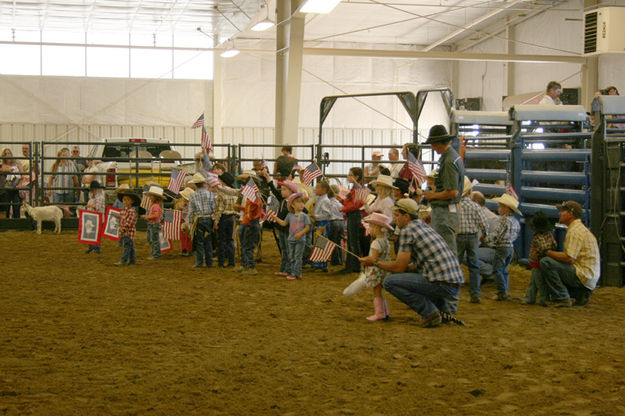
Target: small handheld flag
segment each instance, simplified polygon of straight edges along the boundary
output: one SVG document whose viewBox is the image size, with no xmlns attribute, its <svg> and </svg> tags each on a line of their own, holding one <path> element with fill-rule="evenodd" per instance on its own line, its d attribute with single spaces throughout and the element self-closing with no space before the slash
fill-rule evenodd
<svg viewBox="0 0 625 416">
<path fill-rule="evenodd" d="M 422 165 L 411 152 L 407 152 L 407 164 L 408 168 L 412 174 L 416 181 L 418 187 L 420 187 L 426 180 L 427 175 Z"/>
<path fill-rule="evenodd" d="M 330 260 L 334 249 L 337 246 L 328 239 L 322 235 L 318 235 L 310 255 L 309 260 L 313 262 L 326 262 Z"/>
<path fill-rule="evenodd" d="M 301 180 L 305 185 L 310 185 L 315 178 L 322 176 L 322 173 L 318 166 L 313 162 L 305 168 L 300 171 Z"/>
<path fill-rule="evenodd" d="M 171 210 L 167 209 L 163 211 L 163 238 L 170 240 L 180 240 L 180 232 L 182 221 L 182 211 L 176 210 Z"/>
<path fill-rule="evenodd" d="M 205 127 L 203 125 L 202 127 L 201 146 L 201 147 L 205 149 L 209 152 L 213 150 L 213 148 L 207 132 Z"/>
<path fill-rule="evenodd" d="M 259 191 L 256 185 L 251 177 L 250 177 L 247 183 L 242 187 L 241 192 L 246 198 L 252 202 L 255 202 L 257 198 L 256 194 Z"/>
<path fill-rule="evenodd" d="M 270 196 L 268 199 L 266 209 L 265 208 L 266 213 L 264 219 L 264 220 L 272 222 L 276 222 L 274 216 L 278 214 L 279 208 L 279 203 L 277 199 L 278 198 L 272 197 Z"/>
<path fill-rule="evenodd" d="M 186 173 L 180 169 L 174 168 L 171 173 L 170 180 L 167 188 L 176 194 L 179 194 L 180 189 L 183 185 L 185 177 L 186 177 Z"/>
</svg>

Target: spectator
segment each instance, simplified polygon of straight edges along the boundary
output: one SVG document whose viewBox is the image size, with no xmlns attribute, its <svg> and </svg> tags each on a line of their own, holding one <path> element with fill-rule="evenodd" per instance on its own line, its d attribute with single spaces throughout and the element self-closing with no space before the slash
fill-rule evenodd
<svg viewBox="0 0 625 416">
<path fill-rule="evenodd" d="M 0 202 L 7 204 L 0 207 L 0 208 L 4 213 L 5 217 L 9 219 L 12 210 L 12 218 L 19 218 L 21 201 L 20 200 L 18 191 L 16 188 L 21 177 L 19 165 L 13 157 L 12 151 L 8 148 L 4 148 L 0 156 L 2 159 L 0 166 L 0 188 L 4 187 L 9 189 L 0 189 Z"/>
<path fill-rule="evenodd" d="M 552 81 L 548 83 L 546 88 L 546 92 L 542 99 L 540 100 L 539 104 L 544 105 L 563 105 L 559 98 L 562 92 L 562 88 L 560 84 L 556 81 Z"/>
<path fill-rule="evenodd" d="M 391 163 L 389 167 L 390 175 L 395 179 L 400 177 L 400 173 L 404 164 L 399 163 L 399 152 L 397 148 L 391 148 L 388 153 L 388 157 L 390 162 L 398 162 L 396 163 Z"/>
<path fill-rule="evenodd" d="M 365 166 L 364 171 L 364 182 L 369 183 L 372 177 L 377 177 L 380 173 L 380 169 L 385 167 L 378 162 L 382 159 L 383 153 L 377 149 L 372 152 L 372 158 L 373 162 L 370 164 Z"/>
<path fill-rule="evenodd" d="M 54 163 L 51 170 L 53 174 L 49 177 L 48 184 L 48 188 L 59 188 L 47 190 L 48 197 L 52 197 L 52 202 L 56 204 L 61 203 L 71 203 L 75 202 L 75 196 L 79 195 L 79 190 L 72 190 L 70 187 L 79 188 L 79 183 L 75 164 L 70 162 L 67 158 L 69 158 L 69 148 L 62 148 L 57 154 L 57 159 Z"/>
<path fill-rule="evenodd" d="M 292 146 L 283 146 L 281 149 L 282 154 L 276 159 L 274 166 L 274 170 L 273 174 L 276 179 L 280 180 L 284 180 L 291 175 L 291 173 L 295 166 L 297 165 L 298 161 L 295 157 L 291 155 L 292 150 Z"/>
</svg>

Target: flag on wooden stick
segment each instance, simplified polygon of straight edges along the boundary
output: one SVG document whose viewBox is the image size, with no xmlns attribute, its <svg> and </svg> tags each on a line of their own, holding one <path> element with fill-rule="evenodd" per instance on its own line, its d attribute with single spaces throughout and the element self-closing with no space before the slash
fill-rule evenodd
<svg viewBox="0 0 625 416">
<path fill-rule="evenodd" d="M 207 151 L 208 152 L 212 151 L 213 149 L 211 142 L 208 136 L 207 129 L 203 126 L 202 126 L 201 147 Z"/>
<path fill-rule="evenodd" d="M 265 209 L 266 213 L 264 219 L 264 220 L 272 222 L 276 222 L 274 216 L 278 214 L 279 208 L 279 203 L 276 197 L 270 196 L 268 199 L 267 204 Z"/>
<path fill-rule="evenodd" d="M 335 244 L 325 237 L 321 235 L 317 235 L 317 238 L 314 245 L 310 255 L 309 260 L 313 262 L 326 262 L 331 259 L 332 253 L 336 246 Z"/>
<path fill-rule="evenodd" d="M 300 171 L 301 180 L 303 184 L 310 185 L 315 178 L 322 176 L 322 173 L 318 166 L 313 162 L 305 168 Z"/>
</svg>

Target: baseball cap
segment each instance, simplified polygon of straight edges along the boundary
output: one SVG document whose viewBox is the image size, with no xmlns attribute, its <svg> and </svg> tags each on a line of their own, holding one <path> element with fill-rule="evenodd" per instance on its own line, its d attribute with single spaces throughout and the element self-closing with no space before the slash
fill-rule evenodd
<svg viewBox="0 0 625 416">
<path fill-rule="evenodd" d="M 577 218 L 581 218 L 581 217 L 583 213 L 583 209 L 579 203 L 574 201 L 566 201 L 561 204 L 557 204 L 556 206 L 558 210 L 562 211 L 563 210 L 567 210 L 573 213 L 574 217 Z"/>
<path fill-rule="evenodd" d="M 393 207 L 393 210 L 400 210 L 408 214 L 413 216 L 417 215 L 418 210 L 419 206 L 418 206 L 417 202 L 409 198 L 403 198 L 396 201 Z"/>
</svg>

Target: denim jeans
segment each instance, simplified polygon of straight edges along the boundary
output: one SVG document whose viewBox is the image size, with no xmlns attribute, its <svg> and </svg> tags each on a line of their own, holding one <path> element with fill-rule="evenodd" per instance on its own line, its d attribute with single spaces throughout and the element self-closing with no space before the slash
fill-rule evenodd
<svg viewBox="0 0 625 416">
<path fill-rule="evenodd" d="M 497 247 L 495 250 L 495 256 L 493 262 L 493 269 L 496 279 L 497 290 L 498 294 L 508 294 L 509 286 L 509 271 L 508 269 L 513 257 L 513 247 Z"/>
<path fill-rule="evenodd" d="M 346 253 L 346 269 L 353 272 L 360 272 L 360 262 L 355 256 L 363 257 L 361 246 L 361 235 L 365 233 L 361 226 L 362 215 L 359 210 L 347 213 L 347 249 L 354 255 Z"/>
<path fill-rule="evenodd" d="M 342 220 L 333 220 L 328 222 L 328 239 L 336 244 L 341 248 L 341 239 L 343 235 L 344 229 L 344 225 Z M 331 261 L 331 265 L 342 265 L 343 261 L 342 255 L 343 251 L 339 248 L 335 248 L 332 254 Z"/>
<path fill-rule="evenodd" d="M 456 232 L 458 224 L 458 217 L 457 212 L 452 213 L 446 205 L 442 207 L 433 207 L 431 213 L 431 226 L 447 243 L 449 247 L 456 256 L 458 255 L 456 240 Z"/>
<path fill-rule="evenodd" d="M 254 248 L 259 239 L 260 229 L 259 220 L 253 220 L 243 227 L 241 239 L 242 240 L 241 247 L 241 265 L 250 268 L 255 268 Z"/>
<path fill-rule="evenodd" d="M 229 266 L 234 266 L 235 262 L 235 249 L 233 237 L 234 223 L 234 214 L 229 215 L 222 215 L 218 224 L 218 241 L 219 241 L 217 249 L 218 259 L 218 264 L 221 266 L 225 265 L 227 260 Z"/>
<path fill-rule="evenodd" d="M 482 276 L 490 276 L 494 274 L 493 266 L 495 254 L 495 249 L 488 247 L 480 247 L 478 250 L 479 271 Z"/>
<path fill-rule="evenodd" d="M 460 286 L 454 286 L 441 281 L 430 282 L 425 276 L 415 273 L 390 274 L 383 282 L 383 288 L 396 297 L 424 318 L 428 317 L 437 311 L 445 313 L 455 314 L 457 311 L 450 306 L 450 303 L 458 304 Z"/>
<path fill-rule="evenodd" d="M 99 254 L 101 253 L 101 246 L 99 245 L 89 245 L 89 249 L 87 249 L 91 252 L 92 251 Z"/>
<path fill-rule="evenodd" d="M 151 257 L 156 258 L 161 258 L 160 243 L 159 233 L 162 227 L 160 223 L 156 222 L 157 223 L 148 223 L 147 228 L 147 235 L 148 241 L 151 246 Z"/>
<path fill-rule="evenodd" d="M 478 252 L 479 242 L 476 234 L 457 234 L 458 258 L 462 264 L 464 260 L 464 256 L 466 252 L 466 264 L 469 270 L 469 288 L 471 297 L 480 296 L 480 270 L 477 252 Z"/>
<path fill-rule="evenodd" d="M 279 230 L 278 239 L 280 249 L 282 257 L 280 268 L 280 272 L 289 274 L 290 269 L 290 258 L 287 239 L 289 234 L 288 230 Z"/>
<path fill-rule="evenodd" d="M 532 268 L 530 280 L 526 293 L 525 299 L 527 303 L 536 303 L 536 296 L 538 291 L 539 297 L 539 303 L 546 303 L 547 299 L 547 295 L 548 289 L 547 285 L 541 273 L 540 269 L 536 268 Z"/>
<path fill-rule="evenodd" d="M 578 288 L 585 288 L 577 276 L 573 265 L 556 260 L 550 257 L 543 257 L 540 261 L 540 273 L 546 284 L 554 296 L 556 300 L 568 299 L 570 297 L 569 292 L 569 288 L 575 289 Z"/>
<path fill-rule="evenodd" d="M 195 264 L 198 266 L 203 266 L 205 261 L 207 267 L 212 267 L 213 254 L 212 243 L 213 220 L 209 217 L 200 217 L 198 220 L 194 235 L 194 243 L 196 258 Z"/>
<path fill-rule="evenodd" d="M 135 249 L 134 242 L 130 237 L 126 236 L 122 236 L 120 240 L 121 244 L 122 244 L 123 250 L 121 258 L 121 263 L 128 264 L 136 264 L 136 253 Z"/>
<path fill-rule="evenodd" d="M 302 266 L 303 254 L 306 240 L 304 235 L 298 240 L 292 241 L 290 240 L 287 242 L 289 259 L 292 259 L 288 266 L 288 270 L 286 272 L 290 275 L 296 277 L 302 277 Z"/>
</svg>

